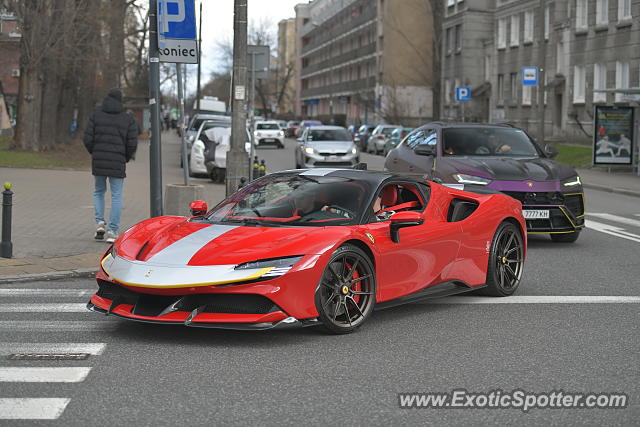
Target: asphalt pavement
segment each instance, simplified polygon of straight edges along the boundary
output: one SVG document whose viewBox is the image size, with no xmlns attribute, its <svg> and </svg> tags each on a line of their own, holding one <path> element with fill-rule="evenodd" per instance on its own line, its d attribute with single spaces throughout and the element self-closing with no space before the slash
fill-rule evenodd
<svg viewBox="0 0 640 427">
<path fill-rule="evenodd" d="M 435 303 L 416 303 L 376 312 L 356 333 L 344 336 L 326 335 L 319 327 L 282 331 L 246 332 L 140 324 L 87 312 L 83 307 L 96 286 L 91 278 L 2 284 L 0 290 L 0 425 L 40 425 L 43 421 L 23 420 L 38 414 L 58 419 L 54 425 L 175 425 L 180 424 L 277 425 L 405 425 L 426 424 L 449 425 L 637 425 L 640 418 L 640 287 L 640 205 L 636 197 L 589 189 L 586 193 L 588 227 L 574 244 L 553 244 L 547 236 L 529 236 L 529 250 L 521 285 L 514 298 L 457 297 Z M 630 401 L 624 409 L 518 409 L 400 409 L 398 393 L 449 392 L 458 389 L 480 392 L 522 390 L 529 392 L 625 393 Z M 287 149 L 260 148 L 257 154 L 266 161 L 269 170 L 293 168 L 292 140 L 286 141 Z M 10 360 L 10 353 L 89 353 L 85 360 Z M 362 158 L 373 169 L 381 168 L 383 158 L 363 153 Z"/>
</svg>

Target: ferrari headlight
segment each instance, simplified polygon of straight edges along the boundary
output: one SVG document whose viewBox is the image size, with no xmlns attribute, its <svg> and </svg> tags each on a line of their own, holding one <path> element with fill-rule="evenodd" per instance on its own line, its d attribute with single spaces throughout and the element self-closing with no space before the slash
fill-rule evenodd
<svg viewBox="0 0 640 427">
<path fill-rule="evenodd" d="M 579 177 L 580 176 L 576 176 L 572 178 L 563 182 L 563 186 L 566 187 L 572 187 L 579 186 L 581 185 L 581 181 Z"/>
<path fill-rule="evenodd" d="M 265 259 L 243 263 L 236 266 L 235 270 L 253 269 L 257 269 L 273 267 L 275 269 L 289 269 L 295 265 L 303 256 L 293 256 L 291 257 L 275 258 Z"/>
<path fill-rule="evenodd" d="M 112 244 L 109 249 L 105 252 L 102 258 L 103 261 L 107 256 L 111 255 L 114 259 L 117 255 L 117 251 L 114 244 Z"/>
<path fill-rule="evenodd" d="M 483 185 L 487 185 L 492 181 L 489 179 L 475 176 L 464 174 L 457 173 L 452 176 L 459 183 L 468 184 Z"/>
<path fill-rule="evenodd" d="M 306 147 L 305 150 L 306 153 L 309 154 L 313 154 L 315 153 L 315 149 L 310 147 Z"/>
</svg>

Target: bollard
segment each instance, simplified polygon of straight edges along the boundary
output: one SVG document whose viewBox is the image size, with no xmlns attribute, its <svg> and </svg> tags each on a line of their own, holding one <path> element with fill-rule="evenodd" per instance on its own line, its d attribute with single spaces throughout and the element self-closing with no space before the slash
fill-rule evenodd
<svg viewBox="0 0 640 427">
<path fill-rule="evenodd" d="M 12 215 L 12 200 L 13 192 L 11 191 L 12 185 L 10 182 L 5 182 L 2 200 L 2 232 L 0 246 L 0 257 L 7 258 L 11 258 L 12 256 L 11 227 Z"/>
<path fill-rule="evenodd" d="M 261 177 L 266 175 L 266 166 L 264 158 L 263 160 L 261 160 L 259 168 L 259 176 Z"/>
</svg>

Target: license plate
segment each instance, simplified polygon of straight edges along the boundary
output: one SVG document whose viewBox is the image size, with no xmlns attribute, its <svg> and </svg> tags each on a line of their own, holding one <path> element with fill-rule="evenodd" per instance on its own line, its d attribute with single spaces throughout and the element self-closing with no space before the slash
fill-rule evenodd
<svg viewBox="0 0 640 427">
<path fill-rule="evenodd" d="M 549 210 L 532 210 L 526 209 L 528 210 L 523 210 L 523 215 L 525 219 L 548 219 L 549 217 Z"/>
<path fill-rule="evenodd" d="M 337 156 L 332 155 L 325 158 L 329 161 L 334 161 L 339 160 L 339 157 Z"/>
<path fill-rule="evenodd" d="M 266 142 L 274 142 L 274 139 L 272 138 L 264 138 L 263 141 Z"/>
</svg>

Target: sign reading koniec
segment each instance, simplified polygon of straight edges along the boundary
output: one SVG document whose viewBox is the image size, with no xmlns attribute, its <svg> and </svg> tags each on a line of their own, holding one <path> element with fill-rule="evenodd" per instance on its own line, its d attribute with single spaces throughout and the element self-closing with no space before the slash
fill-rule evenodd
<svg viewBox="0 0 640 427">
<path fill-rule="evenodd" d="M 158 0 L 157 6 L 159 57 L 161 62 L 184 63 L 191 63 L 193 64 L 198 62 L 198 56 L 196 36 L 196 30 L 195 9 L 194 0 Z"/>
</svg>

